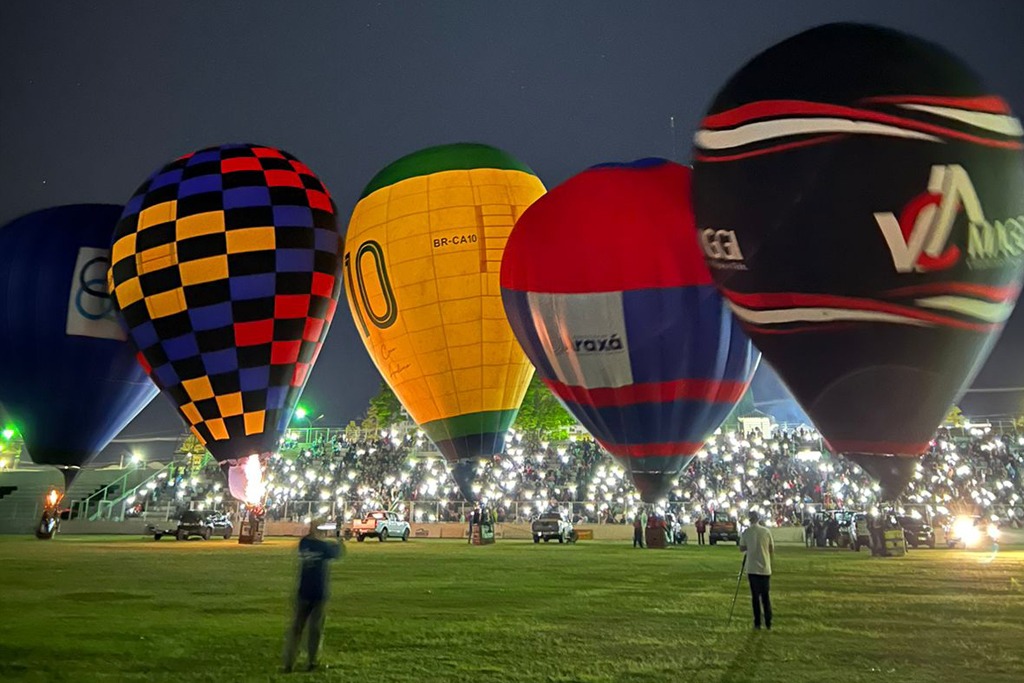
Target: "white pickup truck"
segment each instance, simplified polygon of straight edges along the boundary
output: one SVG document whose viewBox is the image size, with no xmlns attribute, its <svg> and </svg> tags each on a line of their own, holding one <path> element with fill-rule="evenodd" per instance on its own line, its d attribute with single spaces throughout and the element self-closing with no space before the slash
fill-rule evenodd
<svg viewBox="0 0 1024 683">
<path fill-rule="evenodd" d="M 540 515 L 532 522 L 531 529 L 534 543 L 539 543 L 542 539 L 545 543 L 552 539 L 557 539 L 559 543 L 574 542 L 576 538 L 573 526 L 567 515 L 557 511 L 549 511 Z"/>
<path fill-rule="evenodd" d="M 398 513 L 380 510 L 370 512 L 360 520 L 353 521 L 351 526 L 352 532 L 358 542 L 363 542 L 366 537 L 376 537 L 382 543 L 389 538 L 399 538 L 403 541 L 407 541 L 410 534 L 410 526 L 408 522 L 399 518 Z"/>
</svg>

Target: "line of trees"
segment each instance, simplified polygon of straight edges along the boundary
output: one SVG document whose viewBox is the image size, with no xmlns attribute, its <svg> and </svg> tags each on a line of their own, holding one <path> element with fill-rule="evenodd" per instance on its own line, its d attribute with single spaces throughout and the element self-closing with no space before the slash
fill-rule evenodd
<svg viewBox="0 0 1024 683">
<path fill-rule="evenodd" d="M 523 435 L 526 440 L 539 442 L 546 440 L 555 441 L 568 438 L 570 428 L 577 423 L 575 419 L 535 374 L 528 387 L 521 407 L 512 428 Z M 348 436 L 355 436 L 360 430 L 364 433 L 373 433 L 388 429 L 401 422 L 411 419 L 390 387 L 382 380 L 378 393 L 370 399 L 365 417 L 358 423 L 353 420 L 346 428 Z"/>
</svg>

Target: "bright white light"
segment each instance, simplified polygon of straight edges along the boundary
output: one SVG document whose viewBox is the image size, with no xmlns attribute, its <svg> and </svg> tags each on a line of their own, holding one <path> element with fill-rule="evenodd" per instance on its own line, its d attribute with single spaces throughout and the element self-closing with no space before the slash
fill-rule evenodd
<svg viewBox="0 0 1024 683">
<path fill-rule="evenodd" d="M 240 460 L 228 470 L 229 491 L 237 499 L 249 505 L 257 505 L 262 501 L 266 493 L 265 486 L 262 477 L 262 467 L 258 455 L 250 455 Z"/>
</svg>

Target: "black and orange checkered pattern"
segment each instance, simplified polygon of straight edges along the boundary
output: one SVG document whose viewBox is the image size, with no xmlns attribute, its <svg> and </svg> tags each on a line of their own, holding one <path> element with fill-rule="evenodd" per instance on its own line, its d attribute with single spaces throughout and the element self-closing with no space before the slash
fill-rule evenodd
<svg viewBox="0 0 1024 683">
<path fill-rule="evenodd" d="M 142 364 L 162 391 L 172 399 L 196 435 L 220 462 L 276 450 L 330 326 L 340 291 L 340 239 L 333 202 L 323 184 L 304 164 L 281 150 L 254 145 L 227 145 L 194 152 L 161 168 L 135 192 L 116 227 L 111 254 L 110 287 Z"/>
</svg>

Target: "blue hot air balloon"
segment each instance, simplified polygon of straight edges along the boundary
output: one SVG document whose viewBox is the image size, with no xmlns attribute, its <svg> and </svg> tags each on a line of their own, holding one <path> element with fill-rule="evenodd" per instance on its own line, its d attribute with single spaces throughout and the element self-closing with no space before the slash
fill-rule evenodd
<svg viewBox="0 0 1024 683">
<path fill-rule="evenodd" d="M 110 239 L 121 212 L 122 206 L 85 204 L 52 208 L 25 215 L 0 229 L 0 355 L 4 360 L 0 373 L 0 402 L 17 428 L 34 463 L 61 467 L 68 487 L 76 472 L 100 451 L 157 395 L 157 389 L 146 375 L 117 320 L 107 286 Z"/>
<path fill-rule="evenodd" d="M 729 415 L 746 390 L 760 358 L 715 289 L 702 258 L 690 206 L 690 169 L 665 160 L 648 159 L 626 164 L 607 164 L 586 170 L 548 192 L 522 214 L 509 238 L 502 264 L 501 289 L 505 310 L 518 340 L 545 383 L 590 432 L 624 467 L 646 503 L 657 503 L 709 437 Z"/>
</svg>

